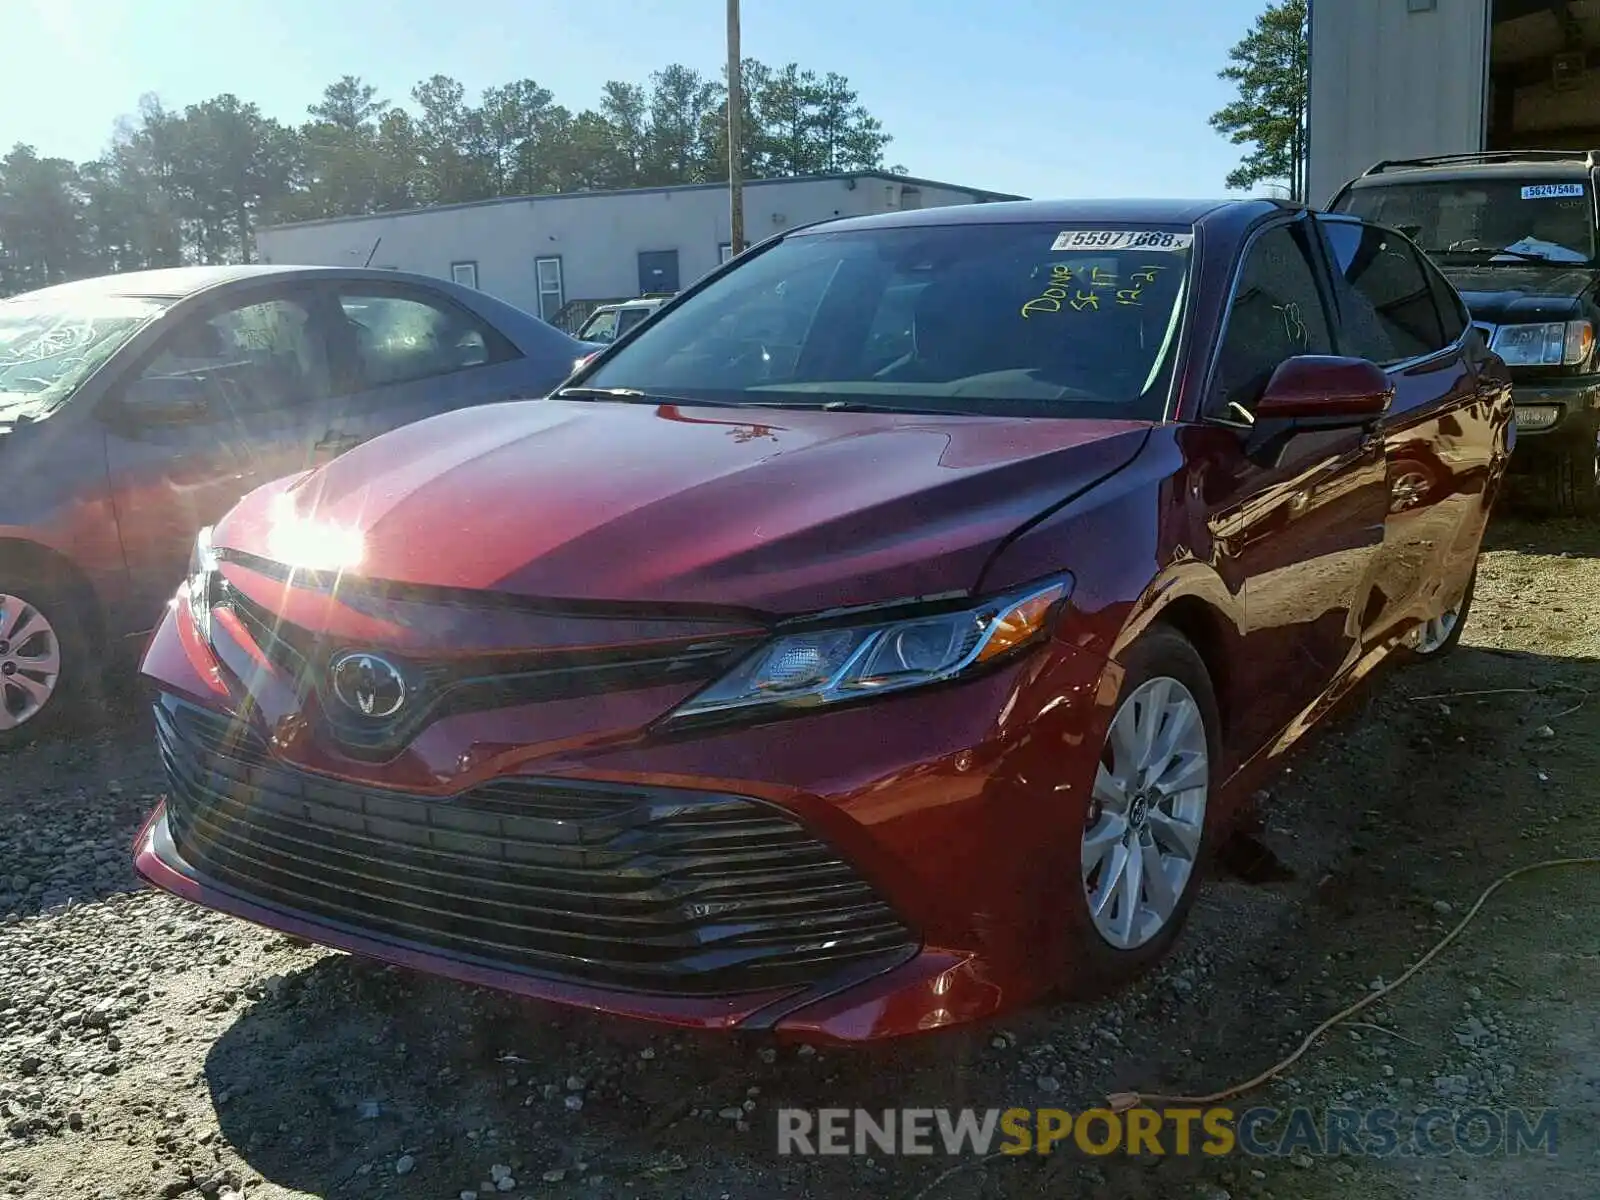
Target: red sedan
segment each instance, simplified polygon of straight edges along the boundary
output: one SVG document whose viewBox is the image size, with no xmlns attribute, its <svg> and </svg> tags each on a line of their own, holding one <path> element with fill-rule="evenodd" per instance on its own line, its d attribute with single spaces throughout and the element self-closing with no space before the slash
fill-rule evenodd
<svg viewBox="0 0 1600 1200">
<path fill-rule="evenodd" d="M 380 436 L 314 471 L 256 490 L 199 540 L 192 569 L 144 658 L 171 790 L 137 840 L 137 868 L 147 881 L 198 903 L 375 958 L 535 997 L 675 1024 L 850 1042 L 948 1027 L 1044 996 L 1126 980 L 1168 949 L 1238 797 L 1385 659 L 1446 654 L 1459 637 L 1512 430 L 1508 372 L 1471 329 L 1458 296 L 1407 239 L 1384 228 L 1268 202 L 1104 202 L 962 206 L 829 222 L 771 239 L 676 298 L 636 335 L 600 353 L 551 398 L 450 413 Z"/>
</svg>

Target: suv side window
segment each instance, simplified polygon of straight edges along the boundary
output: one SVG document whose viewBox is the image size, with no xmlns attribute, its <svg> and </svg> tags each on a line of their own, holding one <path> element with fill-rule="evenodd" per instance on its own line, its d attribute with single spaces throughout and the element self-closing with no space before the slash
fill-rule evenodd
<svg viewBox="0 0 1600 1200">
<path fill-rule="evenodd" d="M 499 332 L 453 304 L 415 289 L 364 289 L 342 288 L 339 299 L 343 328 L 336 331 L 342 352 L 353 362 L 356 388 L 366 390 L 447 375 L 474 367 L 507 361 L 518 356 L 516 351 Z"/>
<path fill-rule="evenodd" d="M 1325 306 L 1305 247 L 1306 223 L 1273 227 L 1256 238 L 1247 249 L 1222 339 L 1210 411 L 1217 416 L 1239 415 L 1233 406 L 1252 413 L 1274 371 L 1286 360 L 1301 355 L 1332 354 L 1332 338 Z"/>
<path fill-rule="evenodd" d="M 1455 339 L 1446 335 L 1435 290 L 1419 251 L 1401 235 L 1377 226 L 1342 220 L 1323 220 L 1341 311 L 1341 332 L 1346 351 L 1384 366 L 1436 353 Z"/>
</svg>

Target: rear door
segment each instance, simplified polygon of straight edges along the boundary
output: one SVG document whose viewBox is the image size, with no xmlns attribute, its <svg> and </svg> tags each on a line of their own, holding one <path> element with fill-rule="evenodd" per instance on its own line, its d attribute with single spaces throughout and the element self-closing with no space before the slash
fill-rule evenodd
<svg viewBox="0 0 1600 1200">
<path fill-rule="evenodd" d="M 1364 637 L 1379 644 L 1454 604 L 1467 584 L 1488 513 L 1485 501 L 1495 449 L 1496 408 L 1503 402 L 1494 381 L 1480 381 L 1467 315 L 1456 293 L 1413 243 L 1396 232 L 1349 217 L 1322 216 L 1317 219 L 1332 268 L 1338 324 L 1336 338 L 1341 353 L 1366 358 L 1385 367 L 1397 391 L 1383 422 L 1388 510 L 1383 552 L 1375 580 L 1378 602 Z"/>
<path fill-rule="evenodd" d="M 1243 596 L 1245 648 L 1238 665 L 1242 692 L 1257 698 L 1239 717 L 1239 744 L 1249 753 L 1270 741 L 1323 696 L 1360 656 L 1362 624 L 1370 603 L 1371 579 L 1383 540 L 1387 504 L 1382 437 L 1375 428 L 1313 429 L 1295 434 L 1277 453 L 1252 453 L 1248 439 L 1255 408 L 1274 370 L 1289 357 L 1333 352 L 1332 315 L 1310 219 L 1301 217 L 1273 225 L 1255 235 L 1245 249 L 1207 391 L 1206 416 L 1212 425 L 1234 428 L 1234 436 L 1208 439 L 1215 461 L 1206 464 L 1203 497 L 1218 569 L 1231 590 Z"/>
<path fill-rule="evenodd" d="M 107 467 L 130 586 L 132 626 L 152 622 L 181 579 L 197 529 L 219 519 L 244 493 L 265 482 L 300 470 L 310 463 L 333 389 L 327 342 L 314 289 L 290 284 L 228 290 L 224 297 L 180 316 L 113 388 L 101 413 L 107 428 Z"/>
<path fill-rule="evenodd" d="M 521 352 L 492 325 L 438 291 L 407 283 L 355 282 L 336 285 L 331 294 L 329 321 L 338 392 L 330 420 L 315 444 L 319 459 L 326 459 L 383 432 L 441 412 L 528 394 L 528 382 Z"/>
</svg>

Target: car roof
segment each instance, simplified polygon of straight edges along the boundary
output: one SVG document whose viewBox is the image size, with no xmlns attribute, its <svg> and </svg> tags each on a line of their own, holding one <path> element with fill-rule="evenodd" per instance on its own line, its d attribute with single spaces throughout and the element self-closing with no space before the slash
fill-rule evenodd
<svg viewBox="0 0 1600 1200">
<path fill-rule="evenodd" d="M 254 279 L 275 278 L 339 278 L 369 280 L 419 279 L 437 285 L 439 281 L 409 273 L 389 270 L 280 264 L 241 264 L 235 265 L 160 268 L 93 277 L 54 285 L 16 296 L 11 299 L 67 299 L 93 296 L 180 299 L 217 286 Z"/>
<path fill-rule="evenodd" d="M 1397 184 L 1456 182 L 1465 179 L 1508 179 L 1515 180 L 1546 179 L 1568 181 L 1588 181 L 1591 172 L 1584 163 L 1572 161 L 1556 162 L 1524 159 L 1514 161 L 1474 162 L 1447 164 L 1383 164 L 1382 170 L 1360 176 L 1351 183 L 1351 188 L 1366 188 Z"/>
<path fill-rule="evenodd" d="M 832 232 L 864 229 L 1020 223 L 1105 223 L 1125 221 L 1143 224 L 1195 225 L 1222 217 L 1253 219 L 1283 205 L 1270 199 L 1213 199 L 1109 198 L 1105 199 L 1037 200 L 945 206 L 830 220 L 797 232 Z"/>
</svg>

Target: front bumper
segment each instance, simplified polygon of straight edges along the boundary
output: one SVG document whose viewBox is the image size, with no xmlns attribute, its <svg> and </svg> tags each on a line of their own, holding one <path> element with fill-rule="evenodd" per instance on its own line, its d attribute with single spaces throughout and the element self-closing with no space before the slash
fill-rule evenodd
<svg viewBox="0 0 1600 1200">
<path fill-rule="evenodd" d="M 1513 385 L 1513 399 L 1519 414 L 1524 414 L 1517 424 L 1515 449 L 1507 469 L 1514 474 L 1544 473 L 1559 459 L 1577 452 L 1593 454 L 1597 424 L 1600 420 L 1600 377 L 1586 376 L 1573 381 L 1519 382 Z M 1527 419 L 1530 412 L 1543 418 L 1537 424 Z"/>
<path fill-rule="evenodd" d="M 1065 773 L 1087 795 L 1107 708 L 1100 682 L 1109 664 L 1059 644 L 971 682 L 771 724 L 619 746 L 610 740 L 549 755 L 518 754 L 501 739 L 522 713 L 538 726 L 540 708 L 442 718 L 412 745 L 408 780 L 433 775 L 433 789 L 390 786 L 371 763 L 341 762 L 321 746 L 311 767 L 247 709 L 243 692 L 175 608 L 152 639 L 143 670 L 154 691 L 171 792 L 138 836 L 134 865 L 146 882 L 196 903 L 352 953 L 517 995 L 683 1027 L 760 1031 L 821 1042 L 852 1042 L 912 1034 L 986 1017 L 1040 996 L 1067 972 L 1058 891 L 1083 815 L 1058 785 Z M 199 714 L 200 733 L 179 728 Z M 497 754 L 483 753 L 492 726 Z"/>
</svg>

